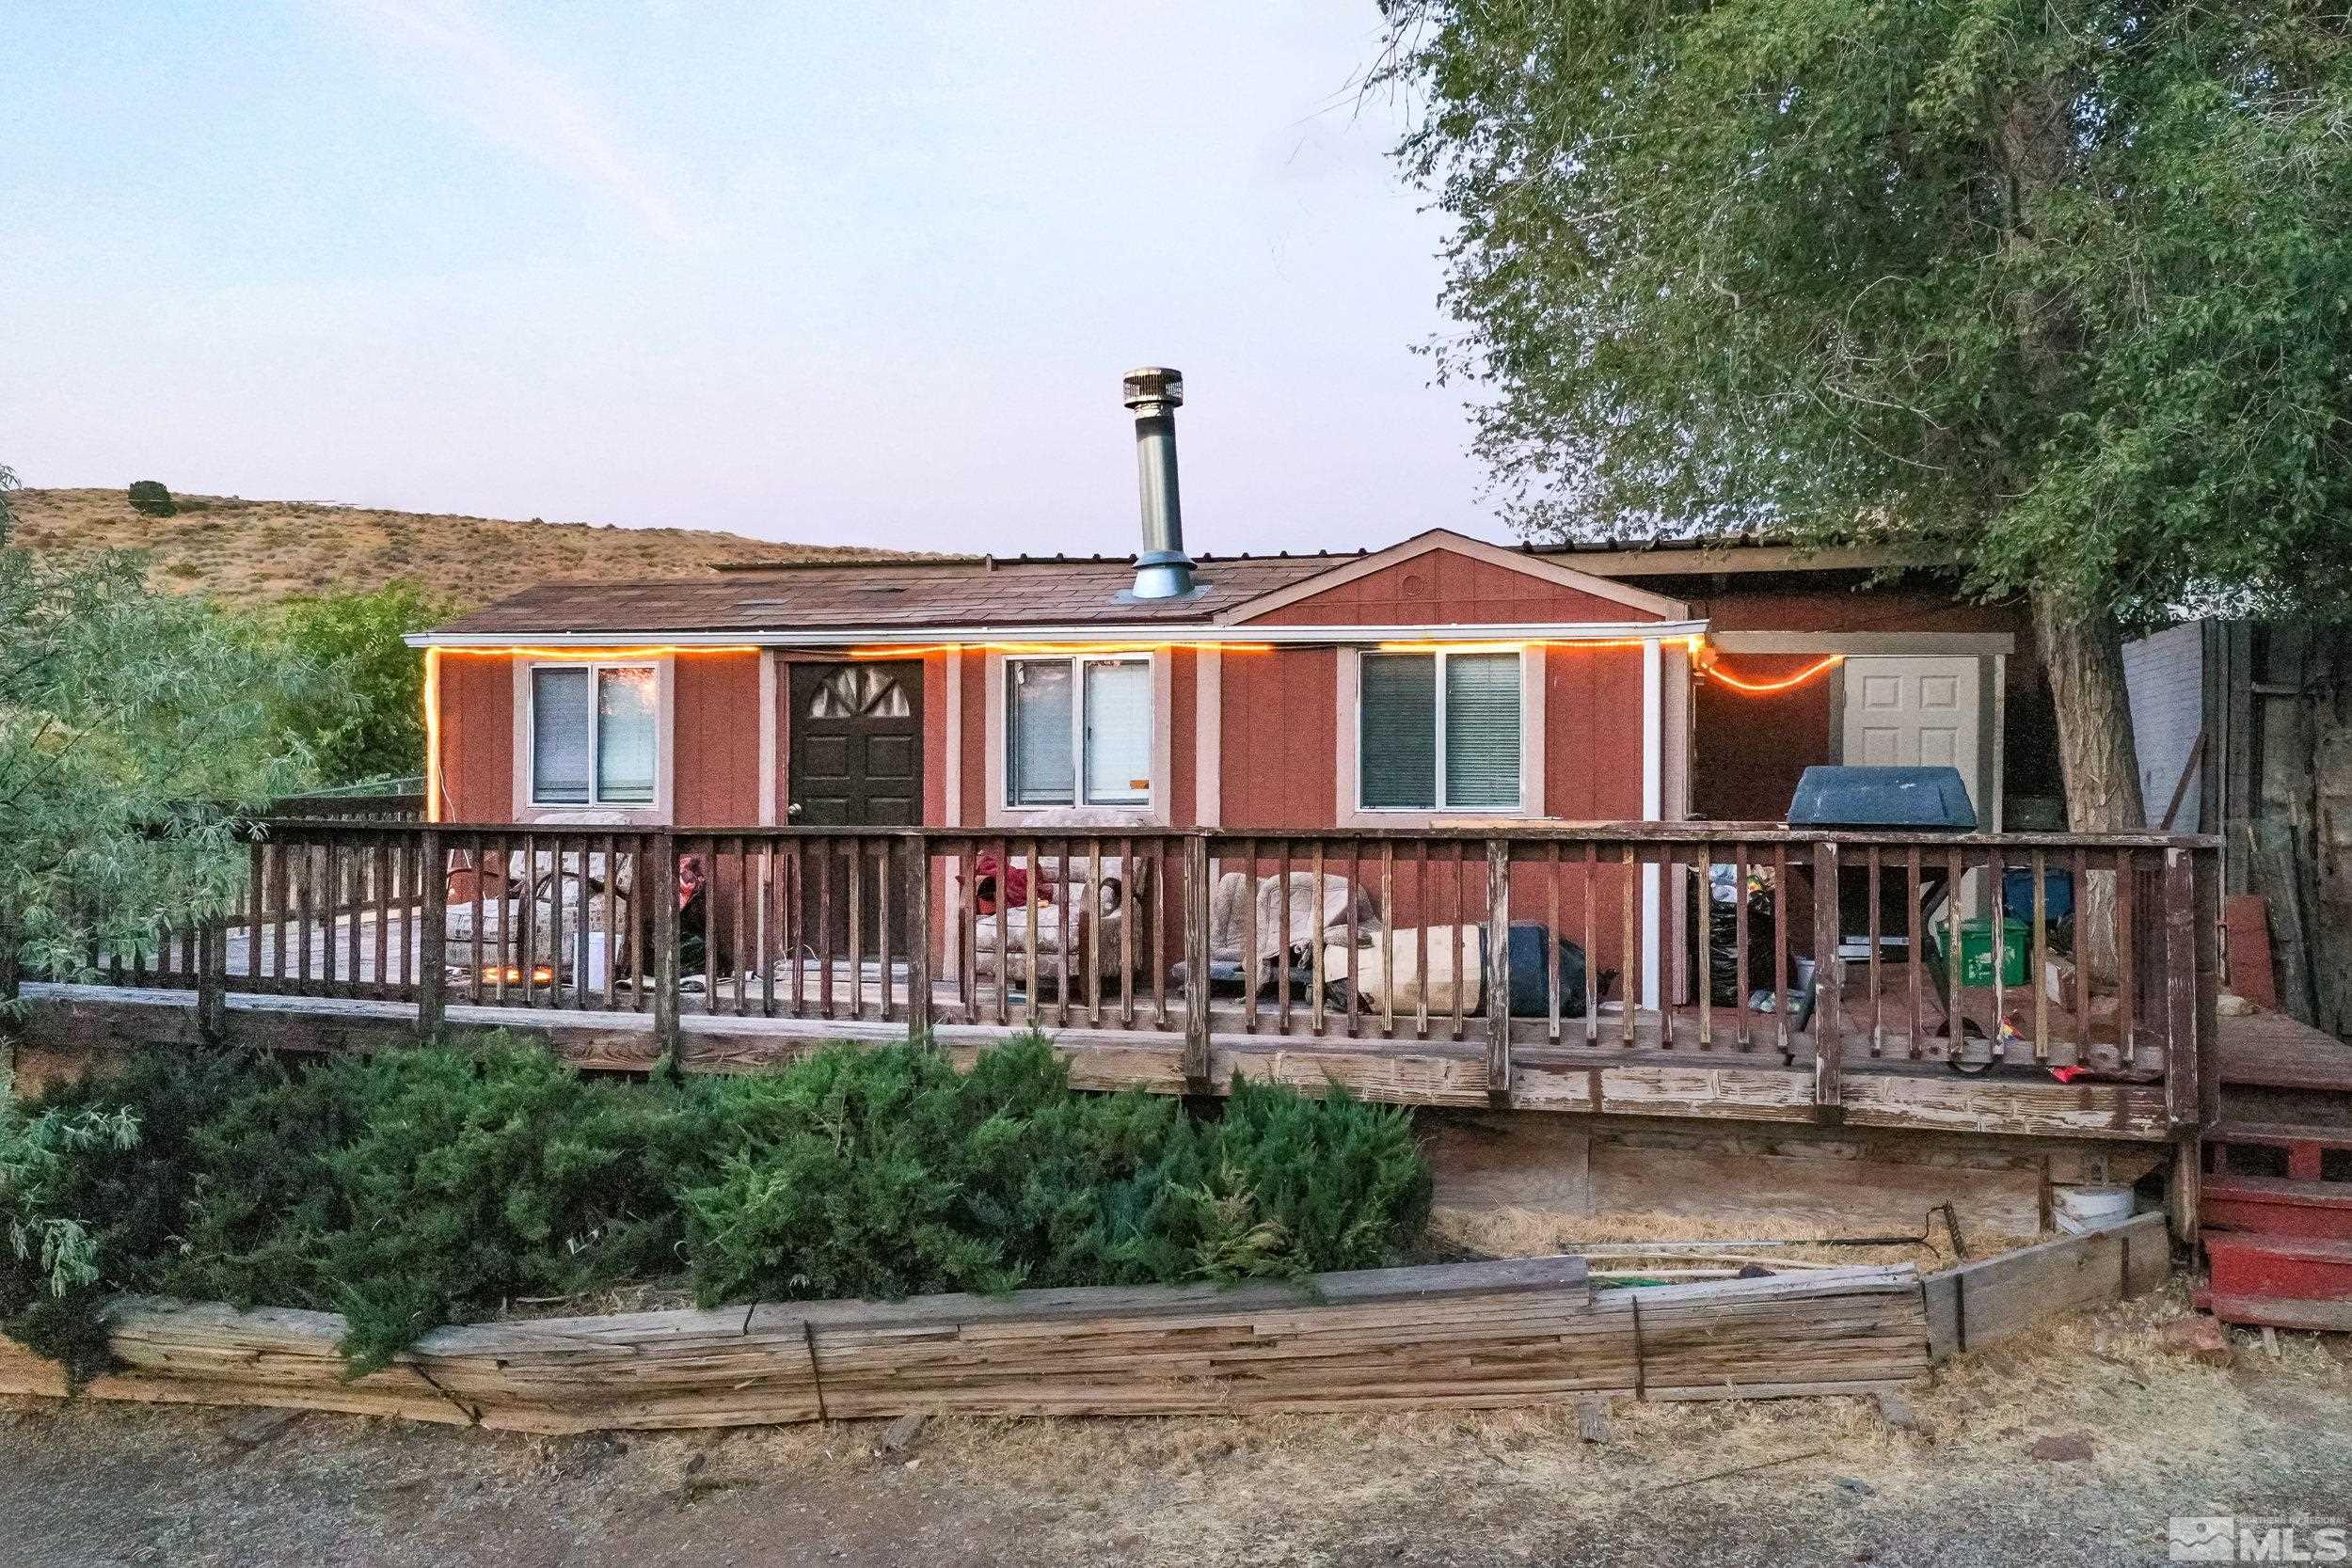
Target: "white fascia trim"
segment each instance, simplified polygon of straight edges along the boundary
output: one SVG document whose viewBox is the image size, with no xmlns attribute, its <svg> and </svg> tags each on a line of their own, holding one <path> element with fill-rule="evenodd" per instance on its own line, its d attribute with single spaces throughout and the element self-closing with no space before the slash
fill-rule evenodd
<svg viewBox="0 0 2352 1568">
<path fill-rule="evenodd" d="M 1710 624 L 1703 619 L 1668 622 L 1479 624 L 1437 626 L 1337 625 L 1123 626 L 946 626 L 671 633 L 409 634 L 403 641 L 416 648 L 513 650 L 521 648 L 596 650 L 650 647 L 911 648 L 932 645 L 973 647 L 993 643 L 1050 644 L 1079 650 L 1095 646 L 1355 645 L 1387 642 L 1567 642 L 1675 640 L 1705 636 Z"/>
</svg>

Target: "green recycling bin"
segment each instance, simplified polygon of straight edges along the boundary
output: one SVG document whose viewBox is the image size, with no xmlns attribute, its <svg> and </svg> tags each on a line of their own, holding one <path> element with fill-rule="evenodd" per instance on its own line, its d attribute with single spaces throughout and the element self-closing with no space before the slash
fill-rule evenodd
<svg viewBox="0 0 2352 1568">
<path fill-rule="evenodd" d="M 1961 984 L 1970 987 L 1989 987 L 1994 983 L 1993 927 L 1989 917 L 1963 921 L 1961 931 Z M 2025 924 L 2012 920 L 2003 921 L 2001 983 L 2004 987 L 2023 987 L 2027 982 L 2030 932 Z M 1938 964 L 1948 964 L 1949 924 L 1940 921 L 1932 927 Z"/>
</svg>

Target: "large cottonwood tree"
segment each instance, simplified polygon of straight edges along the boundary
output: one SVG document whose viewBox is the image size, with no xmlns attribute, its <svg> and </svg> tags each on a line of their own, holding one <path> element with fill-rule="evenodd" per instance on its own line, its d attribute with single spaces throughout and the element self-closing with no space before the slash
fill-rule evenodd
<svg viewBox="0 0 2352 1568">
<path fill-rule="evenodd" d="M 2345 420 L 2352 316 L 2352 29 L 2341 8 L 2267 0 L 2201 6 L 2047 0 L 1384 0 L 1391 41 L 1383 75 L 1411 108 L 1401 159 L 1453 217 L 1444 300 L 1468 331 L 1435 349 L 1443 376 L 1475 384 L 1476 441 L 1520 524 L 1539 535 L 1764 527 L 1811 539 L 1911 544 L 1964 561 L 1975 592 L 2031 594 L 2058 711 L 2070 812 L 2077 829 L 2138 827 L 2143 817 L 2122 683 L 2119 633 L 2185 602 L 2227 593 L 2248 608 L 2342 614 L 2352 600 L 2352 467 Z"/>
</svg>

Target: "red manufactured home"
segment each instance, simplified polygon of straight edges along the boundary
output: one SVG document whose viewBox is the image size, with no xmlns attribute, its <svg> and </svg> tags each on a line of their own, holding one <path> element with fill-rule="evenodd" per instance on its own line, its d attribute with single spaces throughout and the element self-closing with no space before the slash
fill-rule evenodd
<svg viewBox="0 0 2352 1568">
<path fill-rule="evenodd" d="M 1036 837 L 1161 827 L 1257 833 L 1779 818 L 1804 767 L 1844 759 L 1958 766 L 1988 828 L 2003 811 L 2004 715 L 2038 681 L 2013 609 L 1959 603 L 1931 573 L 1871 587 L 1874 562 L 1804 557 L 1768 544 L 1596 551 L 1513 549 L 1435 530 L 1378 552 L 1201 559 L 1184 594 L 1138 600 L 1126 560 L 962 560 L 744 568 L 702 581 L 539 587 L 429 635 L 437 718 L 429 807 L 439 820 L 569 827 L 934 826 Z M 1653 871 L 1640 889 L 1647 947 L 1632 966 L 1613 930 L 1593 942 L 1598 971 L 1639 970 L 1643 1006 L 1660 1000 L 1660 888 Z M 1440 919 L 1409 891 L 1391 918 Z"/>
<path fill-rule="evenodd" d="M 1137 601 L 1124 559 L 982 558 L 741 567 L 701 581 L 541 586 L 416 638 L 434 662 L 437 728 L 431 803 L 446 820 L 706 827 L 766 824 L 1313 829 L 1507 821 L 1770 820 L 1781 816 L 1803 767 L 1840 761 L 1950 763 L 1963 772 L 1984 828 L 2000 826 L 2011 758 L 2005 715 L 2047 703 L 2020 606 L 1964 602 L 1931 570 L 1874 583 L 1884 561 L 1758 544 L 1662 544 L 1638 549 L 1506 548 L 1438 529 L 1377 552 L 1200 559 L 1189 594 Z M 2050 759 L 2037 749 L 2024 771 L 2047 778 Z"/>
</svg>

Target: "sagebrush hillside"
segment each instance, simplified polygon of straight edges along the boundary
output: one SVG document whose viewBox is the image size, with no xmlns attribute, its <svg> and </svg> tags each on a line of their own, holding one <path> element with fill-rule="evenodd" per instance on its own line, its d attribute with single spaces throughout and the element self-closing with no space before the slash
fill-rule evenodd
<svg viewBox="0 0 2352 1568">
<path fill-rule="evenodd" d="M 419 514 L 322 503 L 175 494 L 178 515 L 154 518 L 133 509 L 123 489 L 24 489 L 8 497 L 22 545 L 44 552 L 79 556 L 111 548 L 135 548 L 151 552 L 150 581 L 160 590 L 209 594 L 227 605 L 262 603 L 314 593 L 367 590 L 402 578 L 470 607 L 538 582 L 698 576 L 718 562 L 842 559 L 883 552 L 763 541 L 723 531 Z"/>
</svg>

